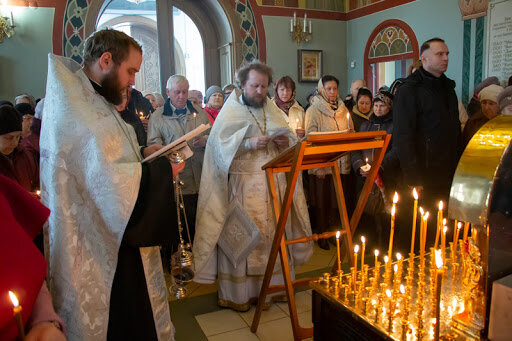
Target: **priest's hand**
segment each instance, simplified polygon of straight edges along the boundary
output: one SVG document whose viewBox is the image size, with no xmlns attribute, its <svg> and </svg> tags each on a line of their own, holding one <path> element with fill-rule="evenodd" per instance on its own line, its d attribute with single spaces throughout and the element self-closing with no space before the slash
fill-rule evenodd
<svg viewBox="0 0 512 341">
<path fill-rule="evenodd" d="M 286 135 L 280 135 L 276 137 L 272 140 L 277 144 L 278 147 L 288 147 L 289 145 L 289 137 Z"/>
<path fill-rule="evenodd" d="M 34 325 L 31 329 L 26 336 L 26 341 L 64 341 L 67 339 L 60 329 L 55 326 L 52 322 L 42 322 Z"/>
<path fill-rule="evenodd" d="M 173 175 L 173 177 L 176 177 L 179 173 L 183 171 L 185 167 L 185 161 L 182 162 L 177 164 L 172 162 L 171 163 Z"/>
<path fill-rule="evenodd" d="M 143 118 L 140 119 L 142 124 L 145 131 L 147 132 L 148 128 L 149 119 L 148 121 L 148 119 L 143 117 Z"/>
<path fill-rule="evenodd" d="M 268 144 L 270 140 L 270 137 L 262 135 L 263 136 L 257 136 L 250 138 L 249 139 L 249 144 L 251 148 L 256 150 L 265 148 Z"/>
<path fill-rule="evenodd" d="M 191 142 L 193 148 L 201 148 L 206 146 L 207 141 L 208 137 L 207 135 L 202 135 L 204 136 L 199 136 L 191 140 L 192 144 Z"/>
<path fill-rule="evenodd" d="M 145 158 L 152 154 L 153 153 L 163 148 L 163 146 L 158 144 L 153 144 L 155 145 L 150 145 L 146 147 L 143 149 L 143 153 Z"/>
</svg>

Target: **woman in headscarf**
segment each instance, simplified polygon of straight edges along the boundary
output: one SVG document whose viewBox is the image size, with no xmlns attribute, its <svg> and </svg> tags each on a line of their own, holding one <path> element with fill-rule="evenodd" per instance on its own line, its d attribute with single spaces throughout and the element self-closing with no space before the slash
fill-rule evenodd
<svg viewBox="0 0 512 341">
<path fill-rule="evenodd" d="M 311 105 L 306 112 L 306 134 L 314 132 L 329 132 L 333 131 L 348 132 L 353 132 L 354 125 L 350 117 L 350 113 L 339 96 L 338 92 L 339 80 L 333 76 L 328 75 L 322 77 L 318 84 L 318 93 L 311 101 Z M 310 188 L 309 194 L 310 198 L 310 204 L 313 208 L 312 212 L 314 217 L 310 220 L 318 233 L 322 233 L 328 230 L 330 223 L 329 218 L 331 217 L 334 223 L 339 225 L 339 215 L 337 212 L 337 202 L 330 168 L 321 168 L 309 170 L 310 178 L 309 180 Z M 340 169 L 346 200 L 350 206 L 351 200 L 350 196 L 353 192 L 347 189 L 350 185 L 348 177 L 350 170 L 350 156 L 346 155 L 339 159 Z M 324 249 L 330 249 L 326 239 L 320 239 L 317 244 Z"/>
<path fill-rule="evenodd" d="M 213 125 L 215 120 L 217 117 L 224 103 L 224 94 L 221 88 L 218 86 L 213 85 L 208 88 L 205 95 L 204 101 L 206 105 L 204 110 L 207 114 L 210 121 L 211 125 Z"/>
<path fill-rule="evenodd" d="M 373 97 L 371 92 L 368 88 L 362 87 L 358 91 L 356 98 L 356 105 L 352 108 L 351 112 L 351 116 L 354 123 L 354 127 L 355 131 L 359 131 L 362 124 L 367 121 L 369 117 L 372 113 L 372 97 Z"/>
<path fill-rule="evenodd" d="M 291 129 L 295 131 L 298 138 L 302 138 L 305 134 L 304 123 L 305 114 L 304 110 L 295 99 L 296 91 L 296 85 L 290 76 L 284 76 L 277 81 L 274 90 L 274 96 L 273 101 L 283 113 L 286 121 Z"/>
</svg>

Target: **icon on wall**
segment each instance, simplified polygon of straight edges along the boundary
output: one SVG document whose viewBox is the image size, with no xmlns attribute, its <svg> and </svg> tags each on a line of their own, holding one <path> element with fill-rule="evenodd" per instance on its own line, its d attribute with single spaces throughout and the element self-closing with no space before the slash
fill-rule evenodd
<svg viewBox="0 0 512 341">
<path fill-rule="evenodd" d="M 298 82 L 318 82 L 322 75 L 322 50 L 298 50 Z"/>
</svg>

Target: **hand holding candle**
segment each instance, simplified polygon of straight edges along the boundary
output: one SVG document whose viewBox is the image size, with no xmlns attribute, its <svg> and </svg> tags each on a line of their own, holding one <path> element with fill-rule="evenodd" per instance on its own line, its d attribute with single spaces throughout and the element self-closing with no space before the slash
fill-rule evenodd
<svg viewBox="0 0 512 341">
<path fill-rule="evenodd" d="M 20 338 L 21 340 L 25 340 L 24 326 L 23 325 L 21 312 L 22 308 L 15 294 L 11 291 L 8 292 L 8 293 L 13 304 L 13 314 L 17 322 Z"/>
</svg>

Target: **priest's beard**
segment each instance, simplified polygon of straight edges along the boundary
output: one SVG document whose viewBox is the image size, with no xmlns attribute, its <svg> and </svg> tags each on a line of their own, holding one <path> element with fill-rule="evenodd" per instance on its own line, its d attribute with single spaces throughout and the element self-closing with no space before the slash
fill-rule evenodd
<svg viewBox="0 0 512 341">
<path fill-rule="evenodd" d="M 121 104 L 123 100 L 122 94 L 124 89 L 119 83 L 118 76 L 118 66 L 116 65 L 102 80 L 101 88 L 98 92 L 109 102 L 115 105 Z"/>
<path fill-rule="evenodd" d="M 244 94 L 244 98 L 246 102 L 246 104 L 252 107 L 257 108 L 262 108 L 265 102 L 265 97 L 267 96 L 261 96 L 257 94 L 251 97 Z"/>
</svg>

